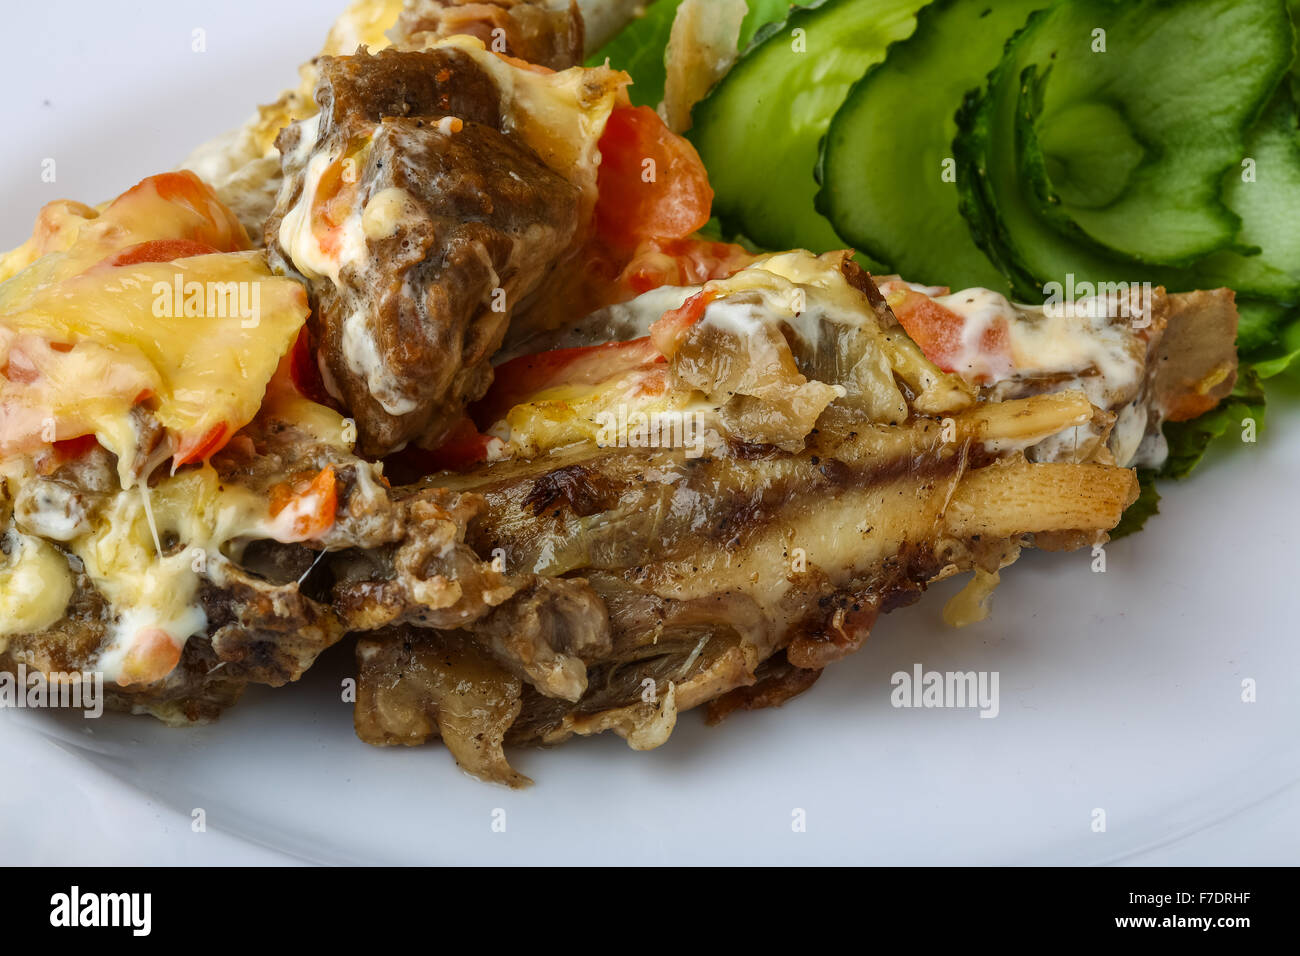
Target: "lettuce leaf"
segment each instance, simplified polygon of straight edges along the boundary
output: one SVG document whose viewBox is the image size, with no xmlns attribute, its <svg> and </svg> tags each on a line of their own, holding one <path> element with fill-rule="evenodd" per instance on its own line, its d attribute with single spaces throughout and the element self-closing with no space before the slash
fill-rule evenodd
<svg viewBox="0 0 1300 956">
<path fill-rule="evenodd" d="M 1259 368 L 1243 366 L 1236 386 L 1228 398 L 1212 411 L 1192 421 L 1165 424 L 1164 432 L 1169 448 L 1169 456 L 1164 466 L 1158 470 L 1138 469 L 1139 497 L 1125 512 L 1120 522 L 1109 537 L 1113 540 L 1141 531 L 1149 518 L 1159 513 L 1160 495 L 1156 486 L 1157 479 L 1184 479 L 1197 467 L 1215 441 L 1228 434 L 1239 439 L 1249 420 L 1253 421 L 1256 434 L 1263 428 L 1266 405 Z M 1300 322 L 1295 330 L 1300 336 Z"/>
<path fill-rule="evenodd" d="M 683 0 L 657 0 L 648 6 L 644 15 L 630 24 L 612 40 L 586 60 L 586 66 L 601 65 L 608 59 L 613 67 L 629 73 L 634 81 L 629 94 L 634 105 L 656 108 L 664 98 L 666 75 L 664 60 L 674 18 Z M 748 13 L 742 23 L 739 40 L 739 49 L 744 50 L 763 26 L 785 19 L 791 6 L 790 0 L 747 0 Z"/>
<path fill-rule="evenodd" d="M 1150 470 L 1139 469 L 1138 473 L 1139 487 L 1139 497 L 1124 513 L 1118 525 L 1110 533 L 1111 541 L 1116 540 L 1141 531 L 1149 518 L 1159 513 L 1158 505 L 1161 498 L 1156 486 L 1157 472 Z"/>
</svg>

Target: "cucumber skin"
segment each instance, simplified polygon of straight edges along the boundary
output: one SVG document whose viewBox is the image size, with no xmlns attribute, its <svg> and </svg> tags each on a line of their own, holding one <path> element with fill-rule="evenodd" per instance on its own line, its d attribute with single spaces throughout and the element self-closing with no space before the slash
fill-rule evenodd
<svg viewBox="0 0 1300 956">
<path fill-rule="evenodd" d="M 1300 112 L 1288 84 L 1282 84 L 1247 141 L 1246 155 L 1258 160 L 1257 183 L 1242 186 L 1239 171 L 1229 172 L 1224 193 L 1230 207 L 1241 212 L 1243 222 L 1242 239 L 1264 249 L 1260 254 L 1245 256 L 1233 251 L 1220 252 L 1196 264 L 1192 271 L 1203 283 L 1229 285 L 1241 294 L 1292 304 L 1300 303 L 1300 227 L 1294 218 L 1287 220 L 1285 210 L 1300 216 Z M 1262 203 L 1248 202 L 1252 190 L 1268 190 Z M 1242 190 L 1242 202 L 1234 206 L 1234 190 Z M 1266 222 L 1257 222 L 1252 213 L 1262 216 Z"/>
<path fill-rule="evenodd" d="M 996 120 L 996 94 L 1013 68 L 1016 47 L 1051 11 L 1047 8 L 1032 15 L 1024 28 L 1008 40 L 1004 58 L 990 74 L 985 85 L 968 93 L 958 114 L 958 134 L 953 146 L 957 162 L 961 210 L 976 243 L 1009 279 L 1015 296 L 1025 301 L 1042 301 L 1046 278 L 1073 273 L 1080 279 L 1094 282 L 1141 279 L 1158 283 L 1173 291 L 1197 288 L 1197 268 L 1182 269 L 1150 265 L 1104 252 L 1091 243 L 1078 243 L 1068 250 L 1056 249 L 1061 258 L 1049 267 L 1030 265 L 1015 235 L 1016 230 L 999 210 L 998 198 L 984 163 L 992 133 L 990 127 Z M 1047 233 L 1044 245 L 1064 246 L 1066 240 L 1041 221 L 1037 226 Z M 1028 80 L 1028 67 L 1018 79 L 1022 90 Z M 1017 164 L 1022 150 L 1014 149 Z M 1034 203 L 1019 197 L 1027 207 Z"/>
<path fill-rule="evenodd" d="M 846 241 L 911 279 L 959 288 L 982 286 L 1006 293 L 1009 289 L 1005 276 L 974 242 L 969 242 L 969 231 L 961 219 L 959 194 L 954 197 L 950 211 L 957 238 L 944 237 L 940 242 L 955 241 L 964 244 L 956 274 L 936 273 L 919 263 L 922 256 L 900 255 L 872 232 L 875 222 L 886 215 L 883 204 L 874 216 L 861 213 L 849 198 L 838 198 L 849 190 L 834 187 L 853 167 L 847 162 L 842 172 L 837 167 L 836 156 L 849 157 L 852 124 L 864 122 L 855 114 L 861 100 L 894 69 L 902 69 L 914 76 L 922 73 L 912 53 L 920 52 L 922 58 L 935 55 L 925 47 L 945 39 L 940 20 L 967 6 L 986 7 L 991 14 L 1000 11 L 987 0 L 935 0 L 918 13 L 916 29 L 909 38 L 891 47 L 884 61 L 870 68 L 850 91 L 823 140 L 818 175 L 822 188 L 817 196 L 817 206 Z M 1009 31 L 1021 26 L 1036 8 L 1051 6 L 1057 0 L 1033 0 L 1014 4 L 1016 12 L 1011 15 L 1016 24 Z M 945 109 L 946 117 L 951 117 L 960 103 L 961 91 Z M 969 84 L 978 85 L 989 71 L 982 68 Z M 1011 4 L 1005 2 L 999 5 L 1004 12 Z M 853 223 L 860 218 L 864 227 L 860 228 Z M 955 135 L 955 122 L 949 130 Z"/>
<path fill-rule="evenodd" d="M 1074 242 L 1089 246 L 1100 255 L 1170 269 L 1192 269 L 1197 262 L 1214 253 L 1226 251 L 1249 256 L 1254 250 L 1236 240 L 1241 227 L 1241 217 L 1222 200 L 1222 189 L 1216 189 L 1213 203 L 1225 225 L 1223 241 L 1180 256 L 1149 255 L 1136 248 L 1128 251 L 1116 248 L 1096 238 L 1065 209 L 1051 182 L 1043 163 L 1035 123 L 1040 111 L 1050 69 L 1027 79 L 1022 75 L 1022 84 L 1033 88 L 1029 92 L 1036 95 L 1031 113 L 1021 112 L 1017 118 L 1017 133 L 1023 138 L 1017 151 L 1022 176 L 1031 183 L 1031 192 L 1038 200 L 1040 217 L 1059 233 Z M 1262 118 L 1272 99 L 1272 94 L 1287 72 L 1287 65 L 1280 62 L 1236 133 L 1244 145 L 1254 127 Z M 1082 7 L 1087 4 L 1120 10 L 1133 4 L 1114 0 L 1073 0 L 1073 5 Z M 1219 183 L 1232 171 L 1235 158 L 1209 179 Z M 1177 0 L 1143 0 L 1150 7 L 1178 6 Z M 1277 12 L 1283 11 L 1280 0 Z"/>
<path fill-rule="evenodd" d="M 984 87 L 968 91 L 956 115 L 958 132 L 953 147 L 958 173 L 959 209 L 970 230 L 973 241 L 1008 279 L 1014 296 L 1024 302 L 1037 302 L 1045 298 L 1043 291 L 1044 281 L 1030 269 L 1016 251 L 1016 245 L 997 209 L 987 169 L 983 163 L 991 136 L 993 93 L 1002 83 L 1005 75 L 1012 68 L 1011 55 L 1017 43 L 1049 12 L 1045 9 L 1031 14 L 1025 25 L 1007 40 L 1002 60 L 990 73 Z"/>
<path fill-rule="evenodd" d="M 915 27 L 915 12 L 925 0 L 817 0 L 806 5 L 794 7 L 785 22 L 768 24 L 757 33 L 746 52 L 729 73 L 693 111 L 693 128 L 687 133 L 709 168 L 716 195 L 714 211 L 727 235 L 744 237 L 764 249 L 806 247 L 817 253 L 846 247 L 843 240 L 816 210 L 813 200 L 817 189 L 815 178 L 819 141 L 812 144 L 806 171 L 808 202 L 799 201 L 805 184 L 801 181 L 792 194 L 788 180 L 767 178 L 761 191 L 750 180 L 758 178 L 742 171 L 736 178 L 729 174 L 737 147 L 735 138 L 721 139 L 716 131 L 729 129 L 728 120 L 736 113 L 735 104 L 726 102 L 745 83 L 761 95 L 747 97 L 750 109 L 786 107 L 784 102 L 774 102 L 773 94 L 784 94 L 780 78 L 770 81 L 763 75 L 748 76 L 749 72 L 763 68 L 766 52 L 776 52 L 769 44 L 783 44 L 793 29 L 803 28 L 810 40 L 819 21 L 842 12 L 849 19 L 857 7 L 873 6 L 881 14 L 911 22 L 904 37 Z M 775 200 L 782 208 L 761 207 L 753 202 L 753 193 L 764 192 L 774 197 L 785 191 L 785 201 Z M 770 178 L 791 172 L 777 165 L 765 171 Z M 742 167 L 757 162 L 754 155 L 741 156 Z M 881 32 L 894 26 L 893 20 L 882 20 Z M 879 272 L 876 264 L 860 260 L 864 266 Z M 826 117 L 827 124 L 834 113 L 832 109 Z M 805 56 L 817 56 L 811 49 Z"/>
</svg>

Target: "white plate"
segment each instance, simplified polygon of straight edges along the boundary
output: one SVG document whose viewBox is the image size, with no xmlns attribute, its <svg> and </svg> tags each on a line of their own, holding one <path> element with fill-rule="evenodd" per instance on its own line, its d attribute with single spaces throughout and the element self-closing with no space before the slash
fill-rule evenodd
<svg viewBox="0 0 1300 956">
<path fill-rule="evenodd" d="M 0 860 L 260 862 L 291 857 L 329 862 L 879 862 L 884 863 L 1293 862 L 1300 847 L 1295 781 L 1300 780 L 1300 656 L 1296 543 L 1300 538 L 1300 411 L 1294 397 L 1275 397 L 1272 418 L 1258 445 L 1233 444 L 1186 484 L 1166 487 L 1163 512 L 1142 535 L 1108 546 L 1106 573 L 1094 573 L 1090 554 L 1029 555 L 1006 574 L 990 620 L 960 632 L 942 628 L 938 613 L 951 587 L 883 620 L 861 654 L 832 668 L 811 692 L 777 711 L 738 715 L 714 729 L 688 714 L 664 749 L 637 755 L 611 737 L 518 754 L 516 764 L 539 783 L 517 794 L 481 784 L 459 774 L 443 749 L 376 750 L 357 742 L 337 686 L 352 671 L 349 648 L 335 647 L 299 685 L 273 692 L 258 688 L 216 725 L 178 732 L 144 719 L 4 712 L 0 726 L 0 761 L 16 771 L 0 790 Z M 48 2 L 6 10 L 5 35 L 15 39 L 0 65 L 9 135 L 0 162 L 5 246 L 22 241 L 40 205 L 59 196 L 98 201 L 179 160 L 198 142 L 234 124 L 293 80 L 295 63 L 313 53 L 336 12 L 329 3 L 138 1 L 130 5 Z M 890 676 L 917 663 L 928 669 L 999 672 L 1001 715 L 983 720 L 972 710 L 894 709 Z M 73 835 L 89 813 L 100 823 L 89 846 Z M 193 809 L 204 809 L 209 833 L 196 836 L 189 825 Z M 57 183 L 40 180 L 45 158 L 56 160 Z M 1258 702 L 1241 701 L 1246 678 L 1257 681 Z M 205 30 L 206 53 L 191 52 L 195 30 Z M 1091 829 L 1097 807 L 1108 815 L 1104 834 Z M 806 833 L 791 828 L 795 810 L 806 812 Z"/>
</svg>

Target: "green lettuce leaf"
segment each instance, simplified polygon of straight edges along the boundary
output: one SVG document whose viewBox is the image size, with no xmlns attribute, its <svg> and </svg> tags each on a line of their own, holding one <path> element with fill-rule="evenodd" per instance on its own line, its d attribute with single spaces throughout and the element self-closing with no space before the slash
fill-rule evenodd
<svg viewBox="0 0 1300 956">
<path fill-rule="evenodd" d="M 634 82 L 628 93 L 634 105 L 656 107 L 664 98 L 666 72 L 664 60 L 674 18 L 682 0 L 658 0 L 648 5 L 644 15 L 631 23 L 612 40 L 586 60 L 587 67 L 603 64 L 607 59 L 614 68 L 628 72 Z M 748 12 L 741 26 L 738 48 L 744 50 L 763 26 L 786 19 L 791 4 L 788 0 L 747 0 Z"/>
<path fill-rule="evenodd" d="M 1169 448 L 1169 457 L 1160 471 L 1138 469 L 1140 489 L 1139 497 L 1125 512 L 1120 522 L 1109 537 L 1113 540 L 1141 531 L 1149 518 L 1159 513 L 1160 495 L 1156 487 L 1157 479 L 1184 479 L 1199 465 L 1213 443 L 1227 434 L 1238 440 L 1252 421 L 1256 439 L 1264 423 L 1265 399 L 1258 368 L 1243 366 L 1236 386 L 1228 398 L 1212 411 L 1192 421 L 1165 424 L 1164 432 Z"/>
<path fill-rule="evenodd" d="M 1156 486 L 1157 472 L 1139 469 L 1138 476 L 1140 490 L 1138 498 L 1124 513 L 1118 525 L 1109 533 L 1112 541 L 1141 531 L 1149 518 L 1159 513 L 1160 496 Z"/>
</svg>

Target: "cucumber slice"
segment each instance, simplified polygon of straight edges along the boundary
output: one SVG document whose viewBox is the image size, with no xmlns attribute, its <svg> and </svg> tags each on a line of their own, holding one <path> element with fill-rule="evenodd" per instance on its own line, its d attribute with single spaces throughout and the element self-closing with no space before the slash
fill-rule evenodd
<svg viewBox="0 0 1300 956">
<path fill-rule="evenodd" d="M 1222 199 L 1241 223 L 1234 248 L 1214 253 L 1185 269 L 1161 268 L 1155 275 L 1171 289 L 1229 286 L 1240 294 L 1284 302 L 1300 302 L 1300 231 L 1293 226 L 1296 215 L 1300 213 L 1300 116 L 1287 84 L 1281 84 L 1267 110 L 1248 135 L 1240 167 L 1233 168 L 1223 179 Z M 1046 159 L 1028 118 L 1035 108 L 1022 109 L 1017 119 L 1023 179 L 1031 184 L 1042 181 Z M 1088 241 L 1058 209 L 1050 204 L 1042 205 L 1043 195 L 1037 191 L 1040 215 L 1065 235 L 1074 235 L 1086 245 Z M 1118 132 L 1095 151 L 1103 153 L 1109 148 L 1112 156 L 1099 162 L 1127 162 L 1124 133 Z M 1030 100 L 1039 95 L 1042 86 L 1032 74 L 1024 81 L 1022 95 Z"/>
<path fill-rule="evenodd" d="M 1003 58 L 990 74 L 985 88 L 968 93 L 957 116 L 958 134 L 953 143 L 960 208 L 975 242 L 1008 279 L 1015 297 L 1025 302 L 1040 302 L 1045 298 L 1044 285 L 1050 281 L 1064 283 L 1071 274 L 1076 282 L 1141 281 L 1152 277 L 1136 274 L 1133 264 L 1103 254 L 1064 237 L 1042 219 L 1034 194 L 1024 186 L 1016 154 L 1022 90 L 1018 49 L 1052 13 L 1051 9 L 1032 13 L 1025 28 L 1009 42 Z"/>
<path fill-rule="evenodd" d="M 1239 317 L 1237 343 L 1238 352 L 1244 362 L 1259 356 L 1268 354 L 1278 343 L 1280 332 L 1289 322 L 1291 307 L 1267 300 L 1257 300 L 1238 297 L 1237 302 Z"/>
<path fill-rule="evenodd" d="M 1293 33 L 1287 11 L 1278 0 L 1148 0 L 1119 4 L 1112 0 L 1075 0 L 1058 8 L 1016 43 L 1017 72 L 1032 86 L 1023 123 L 1031 124 L 1042 160 L 1023 171 L 1034 174 L 1036 191 L 1056 209 L 1049 220 L 1066 228 L 1068 238 L 1087 237 L 1103 249 L 1144 262 L 1182 266 L 1235 243 L 1241 221 L 1219 197 L 1224 175 L 1241 161 L 1246 137 L 1293 60 Z"/>
<path fill-rule="evenodd" d="M 974 243 L 959 210 L 952 157 L 956 110 L 965 92 L 980 84 L 1001 58 L 1007 38 L 1023 25 L 1030 14 L 1053 0 L 1003 0 L 995 5 L 986 0 L 937 0 L 918 14 L 915 34 L 890 48 L 885 61 L 874 67 L 855 85 L 830 125 L 822 150 L 818 207 L 845 240 L 913 281 L 959 288 L 984 287 L 1007 293 L 1009 283 Z"/>
<path fill-rule="evenodd" d="M 790 15 L 793 0 L 747 0 L 748 12 L 742 24 L 737 47 L 742 53 L 752 44 L 757 34 L 770 24 L 783 22 Z"/>
<path fill-rule="evenodd" d="M 1106 0 L 1076 0 L 1033 15 L 1025 29 L 1014 37 L 984 89 L 969 94 L 958 117 L 959 134 L 955 143 L 962 211 L 978 244 L 1010 279 L 1016 296 L 1032 301 L 1041 300 L 1045 282 L 1064 282 L 1069 274 L 1078 282 L 1153 281 L 1173 290 L 1190 289 L 1211 279 L 1210 269 L 1154 267 L 1098 247 L 1056 210 L 1044 209 L 1032 183 L 1043 180 L 1050 162 L 1033 118 L 1043 114 L 1035 100 L 1043 91 L 1039 64 L 1048 63 L 1054 72 L 1073 58 L 1092 55 L 1086 46 L 1098 24 L 1108 24 L 1109 57 L 1125 47 L 1112 45 L 1125 33 L 1114 28 L 1122 20 L 1130 34 L 1150 33 L 1174 15 L 1199 17 L 1200 28 L 1217 37 L 1238 26 L 1242 10 L 1256 14 L 1255 26 L 1267 23 L 1280 34 L 1264 45 L 1270 53 L 1243 57 L 1235 34 L 1231 46 L 1238 61 L 1259 62 L 1263 75 L 1275 74 L 1275 51 L 1291 49 L 1292 29 L 1275 0 L 1187 0 L 1173 5 L 1147 0 L 1121 7 Z M 1159 209 L 1145 205 L 1149 196 L 1133 208 L 1152 209 L 1145 215 L 1134 212 L 1124 225 L 1151 254 L 1147 239 L 1162 232 L 1162 222 L 1177 220 L 1186 206 L 1181 198 L 1171 202 L 1169 220 L 1160 220 Z M 1203 43 L 1167 51 L 1159 70 L 1185 63 L 1202 72 Z M 1216 278 L 1229 286 L 1246 277 L 1222 266 L 1248 257 L 1216 257 Z M 1124 207 L 1135 194 L 1136 175 L 1119 190 L 1121 197 L 1102 211 Z M 1216 195 L 1225 180 L 1222 171 L 1214 173 L 1215 203 L 1233 223 L 1241 220 Z M 1101 195 L 1131 163 L 1123 159 L 1112 162 L 1110 185 L 1093 184 L 1094 195 Z M 1253 229 L 1263 235 L 1277 231 L 1244 222 L 1244 238 Z M 1099 112 L 1091 121 L 1114 130 L 1114 115 L 1101 120 Z M 1203 72 L 1202 87 L 1212 88 L 1216 74 Z M 1089 162 L 1105 171 L 1106 160 L 1095 157 Z M 1166 111 L 1184 102 L 1181 98 L 1162 104 Z M 1131 67 L 1135 75 L 1149 71 L 1139 62 Z M 1151 15 L 1151 21 L 1126 19 L 1139 13 Z M 1230 163 L 1234 169 L 1244 153 L 1240 147 Z M 1252 210 L 1242 208 L 1251 220 L 1258 218 Z M 1285 185 L 1289 173 L 1274 183 Z M 1118 111 L 1129 121 L 1132 114 Z"/>
<path fill-rule="evenodd" d="M 1244 155 L 1251 165 L 1234 168 L 1224 180 L 1224 200 L 1243 220 L 1238 240 L 1261 250 L 1260 254 L 1245 256 L 1232 252 L 1218 253 L 1197 264 L 1193 270 L 1201 284 L 1231 286 L 1240 294 L 1271 298 L 1281 302 L 1300 303 L 1300 190 L 1300 115 L 1288 85 L 1282 84 L 1271 105 L 1249 136 Z"/>
<path fill-rule="evenodd" d="M 884 56 L 890 44 L 911 35 L 922 0 L 822 0 L 810 6 L 795 8 L 783 25 L 766 27 L 723 80 L 693 111 L 693 127 L 688 134 L 707 166 L 715 193 L 714 209 L 729 233 L 743 234 L 762 247 L 772 249 L 805 248 L 819 253 L 843 247 L 844 243 L 814 205 L 819 142 L 852 84 Z"/>
<path fill-rule="evenodd" d="M 1290 79 L 1293 97 L 1296 101 L 1300 103 L 1300 54 L 1293 62 Z M 1289 0 L 1289 9 L 1292 20 L 1298 35 L 1300 35 L 1300 0 Z"/>
</svg>

